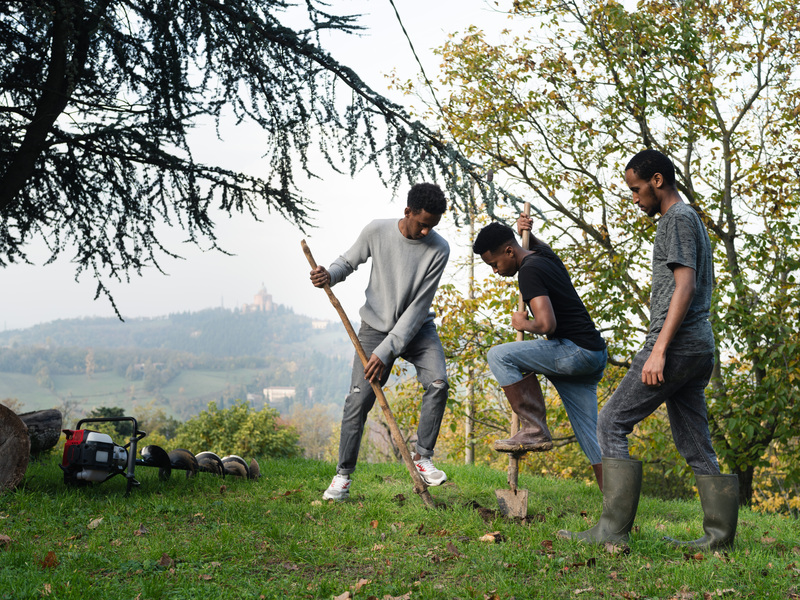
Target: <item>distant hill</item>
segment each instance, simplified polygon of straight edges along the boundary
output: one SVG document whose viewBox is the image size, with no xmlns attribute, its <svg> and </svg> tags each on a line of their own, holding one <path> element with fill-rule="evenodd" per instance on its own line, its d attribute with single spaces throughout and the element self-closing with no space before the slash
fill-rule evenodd
<svg viewBox="0 0 800 600">
<path fill-rule="evenodd" d="M 66 348 L 71 347 L 110 349 L 134 348 L 171 350 L 218 357 L 261 356 L 278 353 L 285 357 L 302 356 L 311 349 L 330 356 L 352 355 L 352 346 L 341 323 L 329 323 L 325 329 L 314 329 L 312 318 L 293 313 L 290 309 L 277 305 L 272 312 L 250 312 L 232 311 L 220 308 L 173 314 L 163 317 L 130 319 L 124 322 L 114 318 L 84 318 L 52 321 L 25 329 L 0 332 L 0 347 L 39 346 Z"/>
<path fill-rule="evenodd" d="M 97 406 L 127 406 L 154 402 L 180 418 L 187 418 L 205 408 L 211 399 L 221 404 L 250 396 L 264 402 L 262 394 L 266 387 L 296 388 L 295 400 L 305 404 L 342 402 L 349 383 L 353 347 L 341 323 L 329 323 L 323 329 L 309 317 L 295 314 L 289 309 L 277 304 L 270 312 L 247 312 L 218 309 L 172 314 L 164 317 L 130 319 L 124 322 L 111 318 L 90 318 L 59 320 L 24 329 L 0 332 L 0 398 L 17 399 L 28 411 L 73 403 L 85 412 Z"/>
</svg>

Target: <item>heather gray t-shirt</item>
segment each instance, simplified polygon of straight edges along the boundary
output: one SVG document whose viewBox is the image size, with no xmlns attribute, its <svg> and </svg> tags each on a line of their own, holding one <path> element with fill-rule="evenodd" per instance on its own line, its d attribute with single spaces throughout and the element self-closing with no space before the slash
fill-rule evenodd
<svg viewBox="0 0 800 600">
<path fill-rule="evenodd" d="M 374 329 L 388 334 L 385 340 L 374 350 L 374 354 L 386 365 L 402 354 L 406 347 L 427 320 L 432 320 L 434 315 L 430 308 L 442 274 L 449 258 L 449 244 L 436 231 L 430 231 L 423 239 L 409 240 L 399 230 L 398 219 L 373 220 L 365 227 L 352 247 L 330 265 L 329 270 L 332 286 L 341 281 L 371 257 L 372 261 L 369 282 L 365 293 L 367 301 L 360 311 L 361 319 Z"/>
<path fill-rule="evenodd" d="M 696 288 L 695 295 L 682 324 L 668 348 L 668 352 L 683 355 L 704 355 L 714 352 L 715 342 L 709 319 L 709 315 L 713 283 L 713 265 L 710 241 L 706 230 L 695 210 L 683 201 L 670 207 L 658 222 L 653 251 L 652 265 L 653 269 L 650 308 L 650 327 L 644 347 L 651 350 L 663 326 L 675 288 L 675 281 L 672 269 L 677 266 L 688 266 L 696 271 Z"/>
</svg>

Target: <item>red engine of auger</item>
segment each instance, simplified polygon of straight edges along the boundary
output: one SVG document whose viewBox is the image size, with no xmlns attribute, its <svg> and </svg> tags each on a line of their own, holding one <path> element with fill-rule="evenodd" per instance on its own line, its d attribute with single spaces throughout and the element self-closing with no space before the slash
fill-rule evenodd
<svg viewBox="0 0 800 600">
<path fill-rule="evenodd" d="M 103 482 L 118 474 L 124 475 L 128 482 L 126 494 L 130 493 L 132 486 L 140 484 L 134 477 L 134 471 L 137 442 L 147 434 L 139 430 L 136 420 L 132 417 L 109 417 L 107 418 L 90 418 L 79 421 L 75 430 L 65 429 L 66 439 L 61 467 L 64 473 L 64 480 L 66 485 L 79 485 L 94 482 Z M 133 431 L 129 443 L 124 446 L 116 445 L 110 436 L 106 434 L 81 428 L 84 423 L 114 422 L 127 421 L 132 423 Z"/>
</svg>

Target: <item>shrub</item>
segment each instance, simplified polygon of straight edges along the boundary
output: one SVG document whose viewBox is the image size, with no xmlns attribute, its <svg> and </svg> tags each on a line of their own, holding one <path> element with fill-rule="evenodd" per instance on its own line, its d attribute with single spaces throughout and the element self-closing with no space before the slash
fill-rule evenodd
<svg viewBox="0 0 800 600">
<path fill-rule="evenodd" d="M 267 406 L 256 412 L 246 401 L 237 400 L 233 407 L 226 409 L 219 409 L 214 401 L 210 402 L 207 409 L 179 426 L 171 445 L 175 447 L 183 447 L 195 453 L 203 451 L 212 451 L 221 456 L 235 454 L 245 457 L 291 458 L 302 455 L 298 442 L 298 435 L 294 428 L 279 423 L 279 412 Z"/>
</svg>

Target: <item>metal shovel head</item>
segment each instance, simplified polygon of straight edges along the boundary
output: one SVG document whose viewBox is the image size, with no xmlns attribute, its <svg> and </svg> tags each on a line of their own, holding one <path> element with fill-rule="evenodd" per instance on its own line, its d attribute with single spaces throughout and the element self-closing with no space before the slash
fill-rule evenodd
<svg viewBox="0 0 800 600">
<path fill-rule="evenodd" d="M 496 494 L 500 510 L 506 517 L 519 518 L 525 518 L 527 515 L 528 501 L 528 490 L 520 489 L 515 490 L 509 489 L 497 489 Z"/>
</svg>

